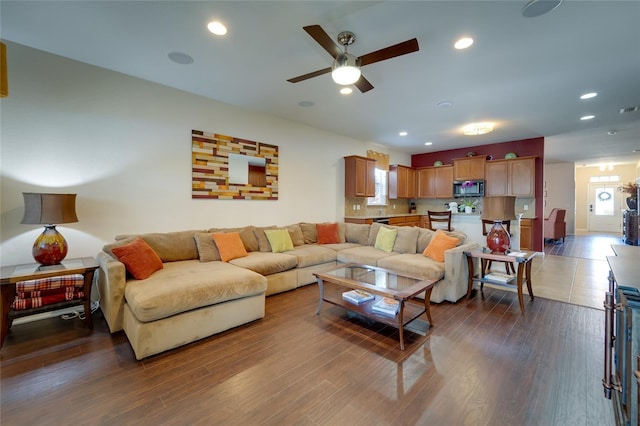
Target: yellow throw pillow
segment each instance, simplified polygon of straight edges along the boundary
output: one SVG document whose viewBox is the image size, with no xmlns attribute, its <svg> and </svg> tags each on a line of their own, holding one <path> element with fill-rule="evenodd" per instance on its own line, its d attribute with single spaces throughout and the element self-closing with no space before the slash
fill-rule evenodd
<svg viewBox="0 0 640 426">
<path fill-rule="evenodd" d="M 294 249 L 293 243 L 290 236 L 288 229 L 280 229 L 276 230 L 263 230 L 270 244 L 273 253 L 279 253 L 292 250 Z"/>
<path fill-rule="evenodd" d="M 389 253 L 391 252 L 394 246 L 397 235 L 397 230 L 393 229 L 387 228 L 383 226 L 379 230 L 376 239 L 374 247 Z"/>
<path fill-rule="evenodd" d="M 220 257 L 223 262 L 227 262 L 234 259 L 249 256 L 240 237 L 239 233 L 235 232 L 230 233 L 215 233 L 211 235 L 217 247 L 220 254 Z"/>
<path fill-rule="evenodd" d="M 428 257 L 436 261 L 440 262 L 444 262 L 445 258 L 444 253 L 447 250 L 456 247 L 460 241 L 457 238 L 451 237 L 447 235 L 444 231 L 437 230 L 434 235 L 429 244 L 425 249 L 423 255 Z"/>
</svg>

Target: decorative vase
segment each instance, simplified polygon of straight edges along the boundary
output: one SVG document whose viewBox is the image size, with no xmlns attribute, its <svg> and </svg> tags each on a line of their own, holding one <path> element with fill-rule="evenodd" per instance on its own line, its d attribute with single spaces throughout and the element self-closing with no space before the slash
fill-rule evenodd
<svg viewBox="0 0 640 426">
<path fill-rule="evenodd" d="M 495 221 L 493 226 L 488 232 L 486 241 L 487 243 L 487 247 L 490 249 L 492 253 L 505 253 L 510 247 L 510 237 L 508 233 L 504 228 L 501 221 Z"/>
<path fill-rule="evenodd" d="M 55 225 L 46 225 L 44 230 L 36 240 L 32 248 L 32 254 L 35 260 L 39 263 L 46 266 L 59 264 L 66 256 L 68 249 L 67 243 L 63 236 L 56 230 Z"/>
<path fill-rule="evenodd" d="M 472 209 L 474 209 L 470 206 L 465 206 L 465 213 L 470 214 L 468 213 L 472 213 Z"/>
<path fill-rule="evenodd" d="M 629 210 L 638 210 L 638 202 L 637 198 L 633 197 L 627 197 L 625 201 L 627 206 Z"/>
</svg>

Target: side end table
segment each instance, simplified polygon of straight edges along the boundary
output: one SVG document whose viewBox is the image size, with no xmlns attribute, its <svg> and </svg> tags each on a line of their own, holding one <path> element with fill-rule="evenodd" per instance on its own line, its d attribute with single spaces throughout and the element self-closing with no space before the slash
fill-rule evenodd
<svg viewBox="0 0 640 426">
<path fill-rule="evenodd" d="M 90 329 L 94 328 L 91 317 L 91 290 L 94 273 L 99 266 L 96 260 L 90 257 L 83 258 L 65 260 L 59 265 L 44 266 L 36 263 L 6 266 L 2 267 L 0 273 L 0 348 L 4 342 L 12 323 L 12 318 L 16 316 L 11 307 L 16 294 L 16 283 L 24 281 L 78 274 L 83 275 L 84 279 L 83 288 L 84 298 L 47 305 L 37 308 L 20 311 L 20 316 L 55 310 L 84 303 L 85 317 L 85 324 Z"/>
<path fill-rule="evenodd" d="M 536 256 L 536 252 L 528 251 L 521 251 L 517 252 L 518 256 L 507 254 L 492 253 L 488 251 L 480 250 L 464 251 L 467 258 L 469 275 L 468 278 L 468 285 L 467 298 L 470 298 L 474 282 L 477 281 L 481 283 L 481 288 L 484 283 L 489 283 L 493 285 L 499 285 L 509 287 L 513 287 L 513 285 L 508 283 L 502 284 L 491 280 L 485 279 L 486 264 L 490 261 L 497 261 L 511 263 L 517 263 L 516 282 L 519 304 L 521 312 L 524 312 L 523 294 L 522 289 L 524 283 L 526 282 L 528 292 L 531 300 L 535 300 L 532 290 L 531 273 L 532 259 Z M 476 277 L 473 262 L 473 258 L 479 258 L 481 263 L 480 272 Z"/>
</svg>

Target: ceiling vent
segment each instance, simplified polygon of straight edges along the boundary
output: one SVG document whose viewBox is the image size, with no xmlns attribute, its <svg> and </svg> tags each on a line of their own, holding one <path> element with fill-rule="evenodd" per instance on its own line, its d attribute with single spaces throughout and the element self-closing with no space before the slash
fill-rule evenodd
<svg viewBox="0 0 640 426">
<path fill-rule="evenodd" d="M 620 108 L 620 114 L 628 113 L 633 112 L 640 111 L 640 106 L 636 106 L 632 107 Z"/>
</svg>

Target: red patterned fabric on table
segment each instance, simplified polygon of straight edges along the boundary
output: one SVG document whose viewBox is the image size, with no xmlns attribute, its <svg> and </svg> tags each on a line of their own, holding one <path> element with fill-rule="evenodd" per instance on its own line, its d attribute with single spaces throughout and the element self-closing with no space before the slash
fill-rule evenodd
<svg viewBox="0 0 640 426">
<path fill-rule="evenodd" d="M 83 275 L 79 274 L 71 275 L 20 282 L 16 283 L 16 296 L 12 305 L 12 309 L 17 310 L 22 310 L 36 308 L 51 304 L 72 300 L 80 299 L 84 297 L 83 287 L 84 283 Z"/>
</svg>

